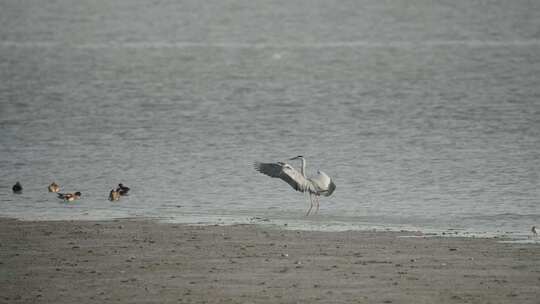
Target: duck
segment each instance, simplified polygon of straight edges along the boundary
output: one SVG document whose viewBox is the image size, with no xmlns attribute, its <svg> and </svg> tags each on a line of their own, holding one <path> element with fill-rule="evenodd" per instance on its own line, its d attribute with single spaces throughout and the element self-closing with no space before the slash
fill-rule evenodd
<svg viewBox="0 0 540 304">
<path fill-rule="evenodd" d="M 48 186 L 48 191 L 51 192 L 52 192 L 56 193 L 60 191 L 60 187 L 57 183 L 53 182 Z"/>
<path fill-rule="evenodd" d="M 70 201 L 70 202 L 75 200 L 80 199 L 81 195 L 82 195 L 81 192 L 78 191 L 74 193 L 58 193 L 58 198 L 66 201 Z"/>
<path fill-rule="evenodd" d="M 119 191 L 118 191 L 113 188 L 114 189 L 111 189 L 109 196 L 109 200 L 112 201 L 118 201 L 120 199 L 120 195 Z"/>
<path fill-rule="evenodd" d="M 19 181 L 17 181 L 15 185 L 12 188 L 13 192 L 17 194 L 23 193 L 22 192 L 23 188 Z"/>
<path fill-rule="evenodd" d="M 127 195 L 130 189 L 129 187 L 125 186 L 121 183 L 120 184 L 119 182 L 118 187 L 116 190 L 119 194 L 121 196 Z"/>
</svg>

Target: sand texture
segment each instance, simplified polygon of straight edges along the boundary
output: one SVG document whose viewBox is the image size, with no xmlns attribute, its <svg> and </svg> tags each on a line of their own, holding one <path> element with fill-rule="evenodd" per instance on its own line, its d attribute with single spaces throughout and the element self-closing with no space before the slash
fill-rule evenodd
<svg viewBox="0 0 540 304">
<path fill-rule="evenodd" d="M 192 226 L 165 224 L 142 220 L 121 220 L 105 222 L 26 222 L 9 219 L 0 219 L 0 303 L 368 303 L 540 303 L 540 246 L 498 243 L 496 239 L 402 237 L 416 235 L 411 233 L 369 232 L 313 232 L 293 231 L 250 225 L 224 226 Z"/>
</svg>

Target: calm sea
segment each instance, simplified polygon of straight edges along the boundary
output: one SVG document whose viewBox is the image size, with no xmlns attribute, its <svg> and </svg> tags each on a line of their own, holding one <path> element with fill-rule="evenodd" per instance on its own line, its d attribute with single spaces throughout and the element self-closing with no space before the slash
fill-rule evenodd
<svg viewBox="0 0 540 304">
<path fill-rule="evenodd" d="M 540 226 L 540 1 L 378 1 L 252 1 L 248 0 L 184 1 L 117 0 L 113 1 L 25 0 L 0 1 L 0 215 L 28 219 L 105 219 L 129 217 L 155 217 L 174 222 L 193 223 L 259 222 L 296 228 L 330 230 L 359 229 L 408 229 L 464 235 L 508 235 L 515 238 L 526 237 L 532 225 Z M 321 209 L 317 216 L 305 217 L 307 198 L 279 180 L 268 178 L 253 170 L 253 161 L 281 161 L 297 155 L 306 156 L 309 174 L 321 169 L 333 177 L 338 188 L 332 197 L 321 199 Z M 83 199 L 66 205 L 45 189 L 54 180 L 66 191 L 82 191 Z M 118 202 L 108 202 L 108 191 L 120 182 L 132 187 L 132 193 Z M 19 179 L 25 189 L 22 195 L 12 194 L 11 187 Z"/>
</svg>

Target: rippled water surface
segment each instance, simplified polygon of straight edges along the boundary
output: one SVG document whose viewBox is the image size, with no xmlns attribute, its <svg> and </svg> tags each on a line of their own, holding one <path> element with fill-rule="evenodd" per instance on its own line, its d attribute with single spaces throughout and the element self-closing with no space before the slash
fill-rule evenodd
<svg viewBox="0 0 540 304">
<path fill-rule="evenodd" d="M 533 224 L 540 225 L 540 2 L 534 1 L 179 1 L 32 1 L 6 0 L 0 3 L 0 215 L 31 219 L 106 219 L 122 217 L 160 217 L 171 221 L 217 223 L 258 221 L 309 229 L 412 229 L 465 233 L 525 236 Z M 334 178 L 338 188 L 332 197 L 322 199 L 320 214 L 306 219 L 307 199 L 281 181 L 261 175 L 251 168 L 254 161 L 280 161 L 300 154 L 306 157 L 310 174 L 320 168 Z M 84 199 L 70 204 L 62 203 L 45 189 L 54 179 L 67 191 L 81 191 Z M 107 201 L 108 191 L 121 181 L 132 188 L 132 195 L 114 203 Z M 9 189 L 19 179 L 25 191 L 17 196 Z"/>
</svg>

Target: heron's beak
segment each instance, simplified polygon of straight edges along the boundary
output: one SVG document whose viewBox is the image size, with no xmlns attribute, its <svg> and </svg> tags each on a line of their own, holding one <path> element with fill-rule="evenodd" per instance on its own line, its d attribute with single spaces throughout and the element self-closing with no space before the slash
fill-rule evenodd
<svg viewBox="0 0 540 304">
<path fill-rule="evenodd" d="M 289 160 L 294 160 L 298 159 L 298 155 L 297 157 L 290 158 Z"/>
</svg>

